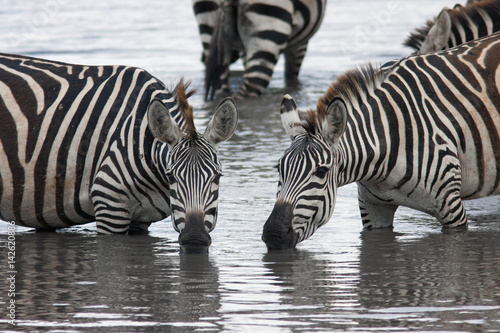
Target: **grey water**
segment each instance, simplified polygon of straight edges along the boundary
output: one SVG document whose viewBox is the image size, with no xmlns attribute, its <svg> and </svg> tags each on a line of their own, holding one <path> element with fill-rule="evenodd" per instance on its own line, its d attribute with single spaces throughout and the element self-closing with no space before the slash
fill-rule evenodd
<svg viewBox="0 0 500 333">
<path fill-rule="evenodd" d="M 240 122 L 234 138 L 219 147 L 224 176 L 221 180 L 218 223 L 212 234 L 212 245 L 207 255 L 181 255 L 170 219 L 153 224 L 148 235 L 124 236 L 96 236 L 93 224 L 52 232 L 37 233 L 17 226 L 15 236 L 15 296 L 8 296 L 12 285 L 7 246 L 8 224 L 0 221 L 0 331 L 64 332 L 256 332 L 376 332 L 500 332 L 500 204 L 498 197 L 466 202 L 471 224 L 467 232 L 443 232 L 435 219 L 417 211 L 401 208 L 396 214 L 394 229 L 374 232 L 363 231 L 358 210 L 355 184 L 339 188 L 336 208 L 331 221 L 293 251 L 269 253 L 260 238 L 263 225 L 273 206 L 277 184 L 277 173 L 273 167 L 289 143 L 279 116 L 280 101 L 285 93 L 291 93 L 302 111 L 312 107 L 336 76 L 353 67 L 370 61 L 377 64 L 407 55 L 412 51 L 400 45 L 410 31 L 438 13 L 445 6 L 453 7 L 454 2 L 442 0 L 399 1 L 367 0 L 330 0 L 322 27 L 311 42 L 300 77 L 301 87 L 293 89 L 283 88 L 283 62 L 279 62 L 268 91 L 262 97 L 239 102 Z M 183 75 L 201 92 L 190 98 L 195 110 L 196 125 L 202 131 L 215 105 L 202 99 L 203 67 L 200 61 L 201 46 L 189 1 L 159 0 L 98 0 L 80 1 L 58 0 L 0 0 L 0 52 L 15 53 L 81 64 L 123 64 L 142 67 L 171 86 Z M 9 323 L 9 305 L 15 300 L 15 325 Z M 239 62 L 232 69 L 242 70 Z"/>
</svg>

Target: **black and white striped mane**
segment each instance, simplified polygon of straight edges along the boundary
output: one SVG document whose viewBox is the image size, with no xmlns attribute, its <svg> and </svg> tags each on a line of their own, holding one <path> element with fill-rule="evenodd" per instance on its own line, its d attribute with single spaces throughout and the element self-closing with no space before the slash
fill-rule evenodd
<svg viewBox="0 0 500 333">
<path fill-rule="evenodd" d="M 314 133 L 321 129 L 321 124 L 325 116 L 327 108 L 330 102 L 337 98 L 341 98 L 345 103 L 356 104 L 361 98 L 361 96 L 373 91 L 388 75 L 392 71 L 382 71 L 374 67 L 370 62 L 364 66 L 352 69 L 339 76 L 329 87 L 323 96 L 318 100 L 316 110 L 310 110 L 303 116 L 303 127 L 309 132 Z"/>
<path fill-rule="evenodd" d="M 476 23 L 484 21 L 480 12 L 482 11 L 488 13 L 500 13 L 500 1 L 496 0 L 489 0 L 487 1 L 476 1 L 466 6 L 465 7 L 459 4 L 455 5 L 453 9 L 447 9 L 451 20 L 452 26 L 466 25 L 470 24 L 468 22 Z M 403 45 L 414 49 L 418 51 L 429 32 L 436 22 L 437 16 L 436 18 L 427 21 L 424 26 L 415 29 L 415 32 L 410 33 L 410 36 L 404 41 Z"/>
</svg>

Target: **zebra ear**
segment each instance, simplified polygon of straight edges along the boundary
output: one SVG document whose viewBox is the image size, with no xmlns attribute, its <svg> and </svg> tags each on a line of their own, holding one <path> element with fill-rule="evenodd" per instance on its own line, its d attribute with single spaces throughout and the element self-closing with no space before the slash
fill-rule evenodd
<svg viewBox="0 0 500 333">
<path fill-rule="evenodd" d="M 227 97 L 216 107 L 214 115 L 212 119 L 209 123 L 203 135 L 206 139 L 216 147 L 220 143 L 229 139 L 233 134 L 237 126 L 238 120 L 238 113 L 236 105 L 232 98 Z"/>
<path fill-rule="evenodd" d="M 292 97 L 288 94 L 284 96 L 281 104 L 280 111 L 282 123 L 286 132 L 292 140 L 300 133 L 305 133 L 306 131 L 302 124 L 298 113 L 296 104 Z"/>
<path fill-rule="evenodd" d="M 451 19 L 449 15 L 449 9 L 445 7 L 440 13 L 437 18 L 435 23 L 429 31 L 426 37 L 422 43 L 420 50 L 420 54 L 426 54 L 436 52 L 443 50 L 446 46 L 450 37 L 451 31 Z"/>
<path fill-rule="evenodd" d="M 181 133 L 177 125 L 171 117 L 168 107 L 164 103 L 157 99 L 154 99 L 150 104 L 147 111 L 148 117 L 148 126 L 154 137 L 161 141 L 170 145 L 174 145 L 178 142 L 181 137 Z"/>
<path fill-rule="evenodd" d="M 338 97 L 330 102 L 327 108 L 323 126 L 323 132 L 328 139 L 334 144 L 336 144 L 345 131 L 347 122 L 347 111 L 346 106 L 343 100 Z"/>
</svg>

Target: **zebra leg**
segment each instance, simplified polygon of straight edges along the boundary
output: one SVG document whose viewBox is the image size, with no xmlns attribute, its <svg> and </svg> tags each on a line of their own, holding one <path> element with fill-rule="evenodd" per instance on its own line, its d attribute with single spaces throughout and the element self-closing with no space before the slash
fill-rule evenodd
<svg viewBox="0 0 500 333">
<path fill-rule="evenodd" d="M 436 217 L 441 223 L 444 228 L 449 228 L 462 227 L 467 228 L 468 219 L 466 211 L 461 198 L 460 197 L 460 193 L 458 192 L 450 198 L 443 202 L 441 211 Z"/>
<path fill-rule="evenodd" d="M 442 158 L 441 161 L 442 166 L 439 172 L 439 177 L 428 192 L 427 203 L 436 203 L 433 205 L 434 209 L 430 213 L 438 219 L 444 228 L 452 228 L 462 226 L 467 227 L 467 214 L 461 197 L 462 183 L 462 171 L 460 161 L 456 154 L 444 148 L 441 153 Z"/>
<path fill-rule="evenodd" d="M 468 220 L 466 211 L 462 200 L 460 191 L 461 187 L 461 178 L 459 174 L 454 177 L 448 177 L 450 178 L 443 177 L 443 184 L 439 188 L 439 193 L 443 194 L 438 196 L 437 205 L 437 211 L 434 215 L 440 222 L 444 228 L 467 227 Z"/>
<path fill-rule="evenodd" d="M 308 44 L 307 42 L 303 44 L 294 48 L 290 49 L 284 51 L 285 65 L 285 78 L 287 86 L 294 86 L 298 84 L 298 77 L 302 63 L 306 53 Z"/>
<path fill-rule="evenodd" d="M 106 173 L 101 171 L 97 175 L 94 183 L 91 188 L 91 199 L 93 204 L 98 234 L 106 234 L 119 233 L 124 234 L 128 232 L 131 221 L 129 198 L 126 191 L 119 182 L 115 182 L 119 179 L 108 177 Z"/>
<path fill-rule="evenodd" d="M 150 222 L 144 222 L 132 221 L 128 232 L 130 234 L 146 234 L 148 233 L 148 229 L 152 223 Z"/>
<path fill-rule="evenodd" d="M 245 63 L 245 70 L 242 82 L 239 88 L 233 96 L 237 98 L 248 96 L 257 96 L 261 94 L 268 85 L 273 74 L 274 68 L 289 39 L 292 32 L 292 25 L 293 1 L 278 1 L 266 0 L 257 2 L 249 1 L 248 3 L 241 1 L 238 7 L 238 16 L 237 23 L 238 33 L 245 52 L 244 65 Z"/>
<path fill-rule="evenodd" d="M 280 51 L 276 54 L 266 51 L 260 51 L 247 58 L 245 62 L 245 70 L 242 81 L 239 88 L 232 96 L 236 98 L 241 98 L 247 96 L 258 96 L 262 94 L 270 82 L 275 66 L 279 57 Z"/>
<path fill-rule="evenodd" d="M 363 226 L 365 229 L 393 227 L 393 223 L 394 215 L 398 207 L 398 205 L 391 204 L 390 202 L 374 195 L 367 187 L 359 183 L 358 184 L 358 199 L 359 205 Z"/>
<path fill-rule="evenodd" d="M 97 229 L 97 234 L 125 234 L 129 231 L 130 223 L 130 215 L 127 204 L 113 201 L 114 200 L 109 201 L 104 198 L 96 198 L 98 199 L 93 199 L 94 205 Z"/>
</svg>

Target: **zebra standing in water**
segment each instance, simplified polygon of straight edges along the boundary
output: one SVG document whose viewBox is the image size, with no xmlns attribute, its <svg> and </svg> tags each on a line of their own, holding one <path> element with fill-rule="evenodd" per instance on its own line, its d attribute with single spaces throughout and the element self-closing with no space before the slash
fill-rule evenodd
<svg viewBox="0 0 500 333">
<path fill-rule="evenodd" d="M 332 217 L 337 187 L 357 182 L 361 216 L 364 228 L 392 227 L 394 215 L 398 206 L 406 206 L 435 216 L 444 227 L 466 226 L 468 219 L 461 199 L 473 199 L 500 193 L 500 34 L 496 33 L 443 52 L 404 58 L 388 71 L 376 71 L 371 66 L 358 70 L 352 70 L 339 77 L 318 102 L 316 111 L 309 111 L 302 122 L 291 96 L 285 97 L 281 106 L 282 123 L 293 142 L 278 162 L 279 180 L 276 204 L 263 229 L 263 239 L 269 249 L 290 248 L 309 237 Z"/>
<path fill-rule="evenodd" d="M 194 127 L 192 109 L 186 99 L 195 92 L 186 90 L 188 85 L 180 81 L 173 94 L 157 79 L 142 69 L 122 66 L 90 66 L 74 65 L 22 56 L 3 54 L 0 58 L 0 209 L 0 218 L 24 226 L 40 229 L 60 228 L 96 221 L 98 233 L 123 233 L 135 229 L 147 229 L 152 222 L 161 220 L 171 215 L 174 228 L 180 232 L 179 243 L 185 251 L 205 251 L 210 244 L 209 232 L 215 227 L 221 165 L 216 153 L 218 144 L 230 138 L 237 124 L 237 111 L 234 102 L 228 98 L 220 103 L 203 136 Z"/>
<path fill-rule="evenodd" d="M 325 12 L 326 0 L 284 0 L 280 1 L 260 0 L 192 0 L 194 13 L 199 26 L 199 31 L 203 49 L 202 60 L 206 65 L 205 82 L 205 98 L 213 98 L 217 90 L 221 89 L 223 94 L 229 94 L 229 65 L 241 57 L 245 66 L 245 70 L 240 88 L 234 93 L 235 97 L 253 96 L 260 95 L 265 89 L 270 81 L 279 56 L 283 53 L 285 58 L 285 78 L 288 84 L 296 83 L 302 62 L 306 52 L 309 40 L 319 28 Z"/>
<path fill-rule="evenodd" d="M 437 18 L 428 21 L 425 26 L 416 29 L 407 39 L 403 44 L 413 49 L 421 54 L 426 54 L 436 52 L 462 44 L 475 39 L 489 35 L 500 30 L 500 0 L 486 0 L 468 3 L 467 6 L 456 5 L 453 9 L 445 8 L 441 11 Z"/>
</svg>

